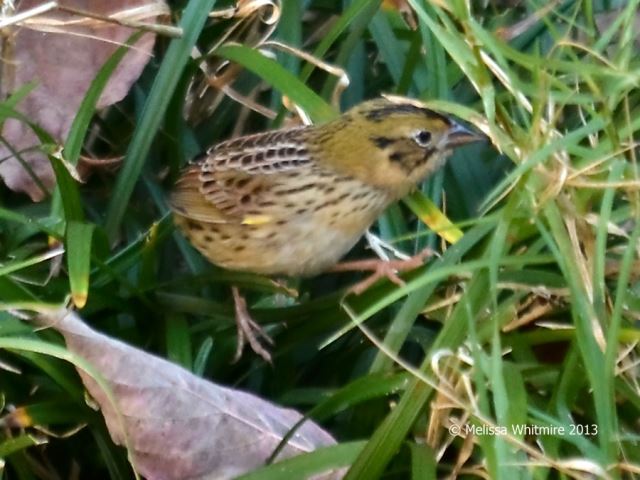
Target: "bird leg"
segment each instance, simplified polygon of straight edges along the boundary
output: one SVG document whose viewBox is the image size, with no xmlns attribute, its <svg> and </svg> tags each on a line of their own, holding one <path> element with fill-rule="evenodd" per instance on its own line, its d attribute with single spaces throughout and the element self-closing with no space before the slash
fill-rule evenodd
<svg viewBox="0 0 640 480">
<path fill-rule="evenodd" d="M 266 361 L 271 363 L 271 356 L 268 350 L 260 343 L 260 338 L 269 345 L 273 345 L 274 343 L 270 336 L 265 332 L 259 324 L 254 321 L 249 312 L 245 298 L 240 293 L 237 287 L 232 286 L 232 293 L 234 301 L 236 326 L 237 326 L 237 346 L 234 358 L 234 363 L 240 359 L 245 343 L 249 344 L 254 352 L 260 356 Z"/>
<path fill-rule="evenodd" d="M 404 286 L 405 282 L 398 276 L 398 272 L 408 271 L 422 266 L 425 259 L 433 255 L 433 250 L 426 248 L 414 256 L 407 259 L 399 260 L 391 260 L 373 259 L 350 261 L 338 263 L 329 270 L 333 272 L 356 271 L 372 271 L 371 275 L 353 286 L 347 292 L 359 295 L 365 291 L 382 278 L 387 278 L 393 283 L 400 286 Z"/>
</svg>

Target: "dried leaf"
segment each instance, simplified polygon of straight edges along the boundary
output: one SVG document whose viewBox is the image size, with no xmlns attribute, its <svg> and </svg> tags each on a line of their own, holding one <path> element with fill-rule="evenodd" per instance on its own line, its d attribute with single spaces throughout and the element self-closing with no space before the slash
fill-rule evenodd
<svg viewBox="0 0 640 480">
<path fill-rule="evenodd" d="M 118 46 L 126 41 L 132 34 L 132 29 L 70 14 L 52 11 L 4 31 L 5 40 L 3 60 L 1 85 L 3 98 L 28 82 L 36 82 L 37 86 L 17 107 L 18 111 L 47 131 L 60 142 L 64 141 L 83 97 L 97 72 Z M 128 53 L 113 74 L 98 103 L 99 108 L 110 105 L 124 98 L 150 58 L 155 38 L 154 34 L 146 33 Z M 36 148 L 40 142 L 30 128 L 19 121 L 11 119 L 5 122 L 1 135 L 21 156 L 49 191 L 55 185 L 55 178 L 47 157 Z M 21 164 L 4 144 L 0 144 L 0 158 L 11 157 L 0 163 L 0 175 L 10 189 L 28 193 L 34 201 L 42 200 L 46 194 L 33 180 Z M 160 0 L 115 0 L 108 2 L 89 0 L 63 0 L 61 5 L 87 11 L 105 16 L 143 5 L 160 4 Z M 25 12 L 43 3 L 43 0 L 24 0 L 19 3 L 18 12 Z M 149 15 L 156 15 L 159 9 L 149 10 Z"/>
<path fill-rule="evenodd" d="M 608 11 L 600 12 L 594 15 L 595 21 L 600 32 L 606 31 L 623 13 L 625 9 L 616 9 Z M 640 12 L 636 11 L 634 16 L 632 32 L 635 34 L 633 40 L 635 48 L 640 48 Z"/>
<path fill-rule="evenodd" d="M 214 384 L 196 376 L 186 370 L 163 359 L 150 355 L 91 329 L 74 313 L 65 310 L 39 317 L 38 323 L 50 326 L 63 333 L 68 349 L 90 362 L 109 384 L 116 400 L 119 416 L 105 393 L 87 372 L 79 371 L 85 386 L 101 408 L 114 443 L 124 444 L 126 435 L 135 467 L 143 477 L 157 479 L 223 479 L 232 478 L 263 465 L 285 434 L 302 416 L 296 411 L 279 407 L 248 393 Z M 334 439 L 314 423 L 308 421 L 297 432 L 280 454 L 279 459 L 314 450 L 318 447 L 334 444 Z M 331 472 L 321 478 L 339 478 L 339 473 Z"/>
</svg>

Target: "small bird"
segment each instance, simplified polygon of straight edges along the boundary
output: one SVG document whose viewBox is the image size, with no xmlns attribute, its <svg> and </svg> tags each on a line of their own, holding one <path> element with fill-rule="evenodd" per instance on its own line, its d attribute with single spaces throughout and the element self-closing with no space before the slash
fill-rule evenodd
<svg viewBox="0 0 640 480">
<path fill-rule="evenodd" d="M 363 282 L 366 287 L 384 275 L 399 284 L 396 272 L 421 265 L 426 253 L 406 261 L 385 262 L 381 260 L 337 264 L 359 239 L 389 204 L 402 197 L 442 165 L 453 148 L 482 139 L 478 135 L 446 116 L 421 106 L 413 100 L 381 99 L 365 101 L 327 124 L 284 129 L 249 135 L 221 142 L 185 168 L 175 185 L 170 200 L 176 223 L 193 245 L 211 262 L 223 268 L 266 275 L 311 276 L 328 270 L 369 269 L 374 271 L 371 279 Z M 238 346 L 236 357 L 240 356 L 246 339 L 256 353 L 269 360 L 271 356 L 255 335 L 270 343 L 270 339 L 250 317 L 245 300 L 236 287 L 232 287 L 238 332 Z"/>
</svg>

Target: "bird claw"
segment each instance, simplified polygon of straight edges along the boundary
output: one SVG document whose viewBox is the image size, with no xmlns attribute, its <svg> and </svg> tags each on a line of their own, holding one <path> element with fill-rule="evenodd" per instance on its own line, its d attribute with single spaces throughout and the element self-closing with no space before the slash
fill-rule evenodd
<svg viewBox="0 0 640 480">
<path fill-rule="evenodd" d="M 273 340 L 256 321 L 255 322 L 249 313 L 245 298 L 241 295 L 237 287 L 232 287 L 232 291 L 234 302 L 237 331 L 237 346 L 233 361 L 234 364 L 239 360 L 242 354 L 245 344 L 248 343 L 254 352 L 264 359 L 267 363 L 272 363 L 271 355 L 267 349 L 260 343 L 260 338 L 266 343 L 270 345 L 274 344 Z"/>
<path fill-rule="evenodd" d="M 405 260 L 392 260 L 388 261 L 376 259 L 368 260 L 360 260 L 349 262 L 344 262 L 335 266 L 331 271 L 372 271 L 371 275 L 353 286 L 347 292 L 359 295 L 365 291 L 382 278 L 386 278 L 393 283 L 399 286 L 403 286 L 407 284 L 398 275 L 399 272 L 412 270 L 421 266 L 425 259 L 435 254 L 431 249 L 427 248 L 410 258 Z"/>
</svg>

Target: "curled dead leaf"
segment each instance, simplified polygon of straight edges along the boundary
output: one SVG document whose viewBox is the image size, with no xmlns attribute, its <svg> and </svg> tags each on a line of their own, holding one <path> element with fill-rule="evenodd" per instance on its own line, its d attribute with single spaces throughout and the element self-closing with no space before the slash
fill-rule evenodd
<svg viewBox="0 0 640 480">
<path fill-rule="evenodd" d="M 4 29 L 2 76 L 0 84 L 3 99 L 24 85 L 34 81 L 35 87 L 15 108 L 61 143 L 65 140 L 81 101 L 99 69 L 115 50 L 131 36 L 133 29 L 57 11 L 48 11 L 45 15 L 31 18 L 26 22 Z M 39 139 L 26 124 L 10 118 L 3 125 L 2 136 L 6 143 L 0 145 L 0 175 L 6 185 L 13 190 L 27 193 L 35 201 L 43 199 L 55 184 L 55 178 L 47 156 L 39 150 Z M 150 58 L 155 38 L 154 34 L 146 33 L 127 54 L 111 77 L 98 103 L 98 108 L 108 106 L 124 98 Z M 167 7 L 162 0 L 116 0 L 108 2 L 98 2 L 90 0 L 62 0 L 59 4 L 105 16 L 126 10 L 136 12 L 136 21 L 142 16 L 151 21 Z M 44 3 L 42 0 L 22 0 L 15 14 L 30 10 Z M 147 5 L 160 7 L 140 11 L 135 8 Z M 41 182 L 34 181 L 27 168 L 31 169 Z M 24 165 L 16 156 L 18 152 Z"/>
<path fill-rule="evenodd" d="M 89 362 L 108 384 L 115 400 L 115 406 L 93 377 L 83 371 L 79 372 L 86 387 L 100 407 L 114 443 L 129 446 L 134 466 L 145 478 L 175 480 L 212 478 L 223 479 L 232 478 L 263 465 L 291 427 L 303 417 L 298 412 L 280 407 L 251 394 L 209 382 L 176 365 L 92 330 L 73 312 L 62 310 L 39 316 L 37 323 L 55 328 L 64 336 L 68 349 Z M 295 434 L 280 453 L 278 459 L 289 457 L 335 443 L 333 437 L 309 420 Z M 314 478 L 339 478 L 341 472 L 330 472 Z"/>
</svg>

